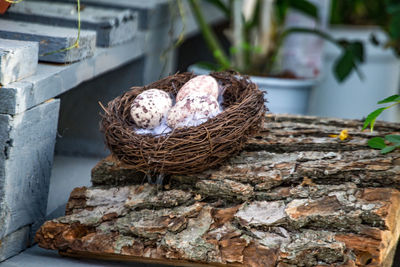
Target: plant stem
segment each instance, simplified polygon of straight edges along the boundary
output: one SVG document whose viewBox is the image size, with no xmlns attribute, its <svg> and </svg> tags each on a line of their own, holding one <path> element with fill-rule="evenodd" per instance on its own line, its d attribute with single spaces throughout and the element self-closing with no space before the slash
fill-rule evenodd
<svg viewBox="0 0 400 267">
<path fill-rule="evenodd" d="M 78 29 L 77 38 L 74 43 L 70 46 L 66 48 L 46 53 L 39 55 L 40 56 L 45 56 L 70 50 L 75 48 L 79 48 L 80 35 L 81 29 L 81 20 L 80 13 L 81 9 L 80 4 L 80 0 L 77 0 L 77 7 L 78 25 Z"/>
<path fill-rule="evenodd" d="M 207 45 L 212 52 L 213 50 L 213 55 L 217 62 L 225 69 L 229 69 L 231 66 L 229 59 L 224 52 L 219 42 L 211 28 L 207 23 L 202 13 L 199 5 L 198 0 L 189 0 L 189 4 L 196 19 L 196 21 L 202 33 Z"/>
<path fill-rule="evenodd" d="M 244 42 L 243 38 L 244 32 L 242 14 L 242 10 L 243 0 L 236 0 L 233 4 L 233 9 L 232 16 L 231 20 L 233 21 L 233 45 L 236 49 L 236 53 L 232 54 L 233 59 L 233 63 L 239 70 L 243 70 L 244 66 L 244 59 L 243 46 Z"/>
</svg>

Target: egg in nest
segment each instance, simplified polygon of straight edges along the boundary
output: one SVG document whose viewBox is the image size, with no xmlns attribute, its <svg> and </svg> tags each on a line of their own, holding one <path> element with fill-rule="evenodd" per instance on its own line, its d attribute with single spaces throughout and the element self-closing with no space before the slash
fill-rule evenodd
<svg viewBox="0 0 400 267">
<path fill-rule="evenodd" d="M 209 75 L 200 75 L 191 79 L 183 85 L 177 94 L 176 99 L 177 103 L 178 102 L 190 95 L 199 94 L 209 95 L 215 97 L 213 98 L 218 99 L 219 92 L 219 88 L 218 83 L 216 79 Z"/>
<path fill-rule="evenodd" d="M 172 106 L 172 100 L 169 94 L 161 90 L 157 89 L 150 89 L 143 92 L 136 97 L 132 103 L 130 113 L 132 118 L 137 126 L 141 128 L 148 129 L 152 129 L 160 125 L 163 119 L 171 108 Z"/>
<path fill-rule="evenodd" d="M 179 128 L 192 126 L 196 126 L 207 121 L 209 119 L 216 116 L 221 112 L 220 107 L 215 97 L 209 95 L 205 95 L 193 94 L 195 95 L 190 95 L 175 104 L 169 112 L 167 118 L 167 123 L 169 127 L 174 128 Z"/>
</svg>

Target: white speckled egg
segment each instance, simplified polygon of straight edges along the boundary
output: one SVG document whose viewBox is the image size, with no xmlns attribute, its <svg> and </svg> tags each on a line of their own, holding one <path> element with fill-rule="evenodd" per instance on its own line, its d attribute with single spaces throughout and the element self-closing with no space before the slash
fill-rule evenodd
<svg viewBox="0 0 400 267">
<path fill-rule="evenodd" d="M 166 116 L 168 112 L 172 106 L 172 100 L 169 94 L 161 90 L 157 89 L 150 89 L 143 92 L 137 96 L 134 100 L 131 105 L 131 109 L 130 113 L 134 121 L 137 126 L 146 129 L 151 129 L 159 126 L 164 116 Z"/>
<path fill-rule="evenodd" d="M 176 102 L 180 101 L 189 95 L 199 94 L 210 95 L 214 97 L 216 99 L 218 99 L 219 89 L 217 80 L 211 76 L 207 75 L 200 75 L 196 77 L 191 79 L 182 86 L 178 93 L 176 97 Z"/>
<path fill-rule="evenodd" d="M 214 117 L 220 113 L 220 107 L 217 101 L 213 96 L 207 95 L 200 95 L 196 94 L 194 95 L 190 95 L 178 102 L 176 104 L 169 112 L 167 118 L 167 123 L 169 127 L 174 128 L 179 128 L 192 126 L 196 126 L 206 121 L 210 118 Z"/>
</svg>

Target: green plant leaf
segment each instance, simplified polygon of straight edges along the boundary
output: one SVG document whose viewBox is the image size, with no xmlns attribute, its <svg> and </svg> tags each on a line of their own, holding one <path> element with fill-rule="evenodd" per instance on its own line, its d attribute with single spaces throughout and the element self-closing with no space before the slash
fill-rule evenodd
<svg viewBox="0 0 400 267">
<path fill-rule="evenodd" d="M 396 14 L 392 16 L 390 21 L 389 28 L 389 34 L 391 38 L 396 40 L 400 38 L 400 26 L 399 28 L 400 22 L 400 13 L 396 13 Z"/>
<path fill-rule="evenodd" d="M 351 50 L 355 57 L 359 62 L 364 62 L 365 56 L 364 50 L 364 46 L 363 46 L 362 42 L 358 41 L 355 41 L 350 44 L 348 49 Z"/>
<path fill-rule="evenodd" d="M 239 48 L 235 46 L 231 46 L 229 49 L 230 54 L 233 55 L 238 53 L 239 52 Z"/>
<path fill-rule="evenodd" d="M 368 126 L 369 124 L 372 132 L 374 125 L 377 118 L 386 108 L 380 108 L 370 113 L 365 120 L 364 123 L 362 130 L 366 129 Z"/>
<path fill-rule="evenodd" d="M 400 4 L 389 4 L 386 9 L 386 10 L 389 14 L 393 14 L 400 13 Z"/>
<path fill-rule="evenodd" d="M 371 43 L 375 46 L 379 46 L 380 44 L 380 42 L 377 36 L 373 33 L 372 32 L 369 39 Z"/>
<path fill-rule="evenodd" d="M 396 149 L 398 147 L 394 146 L 387 146 L 381 150 L 381 153 L 384 154 L 388 153 Z"/>
<path fill-rule="evenodd" d="M 363 43 L 359 41 L 349 42 L 346 40 L 339 40 L 336 42 L 343 50 L 342 55 L 337 59 L 334 65 L 334 72 L 336 79 L 340 82 L 344 81 L 350 74 L 353 70 L 357 71 L 360 77 L 362 77 L 362 75 L 359 71 L 357 67 L 358 64 L 364 62 L 365 56 Z"/>
<path fill-rule="evenodd" d="M 385 139 L 388 141 L 394 144 L 399 145 L 400 145 L 400 135 L 387 135 L 386 134 Z"/>
<path fill-rule="evenodd" d="M 253 16 L 250 20 L 245 23 L 245 29 L 246 31 L 250 31 L 253 28 L 257 26 L 258 26 L 260 17 L 261 9 L 261 1 L 259 0 L 256 3 Z"/>
<path fill-rule="evenodd" d="M 387 103 L 400 101 L 400 95 L 396 95 L 398 94 L 394 95 L 393 95 L 382 100 L 377 103 L 379 104 L 383 104 Z"/>
<path fill-rule="evenodd" d="M 290 0 L 289 2 L 289 6 L 292 8 L 297 10 L 307 15 L 313 17 L 311 18 L 319 19 L 317 7 L 312 3 L 306 0 Z"/>
<path fill-rule="evenodd" d="M 354 58 L 351 52 L 349 51 L 345 51 L 336 61 L 334 65 L 334 73 L 337 80 L 341 82 L 345 80 L 350 74 L 352 71 L 354 67 Z"/>
<path fill-rule="evenodd" d="M 276 6 L 275 11 L 278 24 L 279 25 L 283 24 L 285 20 L 287 12 L 289 5 L 289 1 L 291 0 L 277 0 L 276 2 Z"/>
<path fill-rule="evenodd" d="M 370 139 L 369 139 L 367 143 L 368 143 L 369 147 L 377 149 L 382 149 L 386 147 L 386 145 L 383 138 L 381 137 L 375 137 Z"/>
</svg>

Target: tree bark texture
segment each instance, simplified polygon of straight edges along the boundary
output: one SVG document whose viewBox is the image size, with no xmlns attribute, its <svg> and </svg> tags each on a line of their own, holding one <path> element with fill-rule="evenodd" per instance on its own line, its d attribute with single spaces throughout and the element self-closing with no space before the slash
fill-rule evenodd
<svg viewBox="0 0 400 267">
<path fill-rule="evenodd" d="M 398 151 L 383 155 L 367 146 L 368 137 L 399 133 L 400 125 L 392 123 L 377 123 L 375 132 L 361 131 L 361 122 L 357 121 L 285 115 L 267 115 L 262 133 L 250 140 L 245 150 L 229 159 L 226 163 L 218 168 L 194 175 L 164 177 L 163 186 L 148 183 L 145 175 L 109 157 L 99 162 L 92 171 L 93 188 L 84 187 L 73 189 L 67 205 L 66 216 L 46 222 L 36 234 L 36 239 L 41 247 L 58 250 L 63 254 L 74 256 L 85 256 L 189 266 L 201 265 L 220 266 L 391 266 L 400 233 L 400 155 Z M 337 133 L 348 128 L 349 138 L 343 141 L 328 136 Z"/>
</svg>

